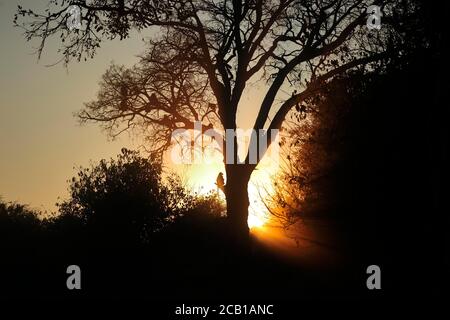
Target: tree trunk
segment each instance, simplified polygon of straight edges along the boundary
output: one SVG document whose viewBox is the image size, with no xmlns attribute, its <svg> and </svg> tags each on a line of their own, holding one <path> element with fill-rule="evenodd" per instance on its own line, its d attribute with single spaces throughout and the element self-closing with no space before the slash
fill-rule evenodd
<svg viewBox="0 0 450 320">
<path fill-rule="evenodd" d="M 248 209 L 249 205 L 248 190 L 248 185 L 252 170 L 250 170 L 246 165 L 240 164 L 226 164 L 226 178 L 227 176 L 225 192 L 227 207 L 227 217 L 229 224 L 231 236 L 236 240 L 237 244 L 244 245 L 248 242 L 249 237 L 248 218 Z"/>
</svg>

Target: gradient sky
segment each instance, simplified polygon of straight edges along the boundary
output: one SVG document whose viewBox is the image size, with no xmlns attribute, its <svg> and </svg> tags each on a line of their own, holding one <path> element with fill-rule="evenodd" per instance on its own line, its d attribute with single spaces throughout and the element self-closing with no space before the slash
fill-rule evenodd
<svg viewBox="0 0 450 320">
<path fill-rule="evenodd" d="M 50 67 L 45 66 L 57 61 L 59 57 L 56 52 L 57 46 L 49 43 L 40 62 L 33 53 L 36 43 L 28 43 L 24 40 L 21 29 L 13 28 L 13 16 L 18 4 L 32 8 L 45 6 L 49 0 L 28 0 L 12 1 L 0 0 L 0 120 L 0 194 L 5 201 L 17 201 L 30 205 L 34 208 L 53 210 L 58 196 L 65 197 L 67 193 L 67 180 L 76 173 L 75 166 L 88 165 L 91 159 L 96 161 L 102 158 L 115 156 L 123 146 L 131 147 L 137 144 L 125 135 L 112 143 L 96 124 L 80 126 L 72 113 L 82 108 L 83 104 L 95 97 L 100 77 L 111 61 L 129 65 L 137 61 L 136 55 L 144 50 L 139 36 L 126 41 L 106 42 L 95 59 L 84 63 L 72 63 L 67 70 L 61 65 Z"/>
<path fill-rule="evenodd" d="M 0 196 L 6 201 L 17 201 L 38 209 L 53 211 L 59 196 L 64 199 L 67 195 L 67 181 L 77 173 L 76 167 L 89 165 L 90 161 L 113 157 L 119 153 L 122 147 L 136 148 L 139 144 L 138 138 L 132 139 L 125 134 L 114 141 L 109 141 L 97 124 L 79 125 L 73 113 L 83 107 L 83 103 L 95 98 L 101 76 L 112 61 L 118 64 L 133 65 L 137 60 L 136 55 L 142 53 L 144 49 L 142 38 L 149 37 L 150 33 L 137 34 L 125 41 L 105 41 L 94 60 L 80 63 L 74 62 L 67 69 L 60 65 L 49 67 L 45 66 L 57 62 L 60 57 L 57 53 L 58 42 L 48 42 L 41 60 L 34 54 L 37 43 L 25 42 L 22 29 L 13 28 L 13 17 L 18 3 L 26 8 L 45 8 L 49 0 L 0 0 L 0 89 Z M 238 117 L 238 126 L 245 129 L 251 125 L 262 97 L 263 86 L 257 83 L 249 86 L 240 106 Z M 194 182 L 197 186 L 205 179 L 212 183 L 219 169 L 209 170 L 202 169 L 202 173 L 194 174 Z"/>
</svg>

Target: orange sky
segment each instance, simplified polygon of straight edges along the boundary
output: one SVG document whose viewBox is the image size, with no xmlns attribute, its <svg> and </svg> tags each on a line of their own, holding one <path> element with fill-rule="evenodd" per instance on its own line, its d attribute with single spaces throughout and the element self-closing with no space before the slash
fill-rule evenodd
<svg viewBox="0 0 450 320">
<path fill-rule="evenodd" d="M 104 42 L 96 57 L 91 61 L 80 63 L 73 62 L 67 71 L 61 64 L 50 68 L 45 66 L 58 60 L 57 43 L 49 41 L 41 61 L 37 62 L 37 56 L 32 54 L 37 43 L 28 43 L 24 40 L 21 30 L 13 28 L 12 21 L 16 6 L 20 3 L 23 7 L 44 8 L 48 0 L 7 1 L 0 0 L 0 71 L 0 194 L 4 200 L 21 202 L 36 208 L 53 211 L 58 198 L 67 196 L 67 180 L 76 174 L 75 167 L 88 165 L 90 161 L 97 161 L 103 158 L 115 157 L 123 146 L 131 148 L 139 146 L 139 138 L 132 139 L 125 134 L 116 141 L 109 141 L 104 133 L 94 124 L 79 126 L 73 113 L 83 107 L 83 103 L 94 98 L 98 89 L 98 81 L 111 61 L 129 66 L 137 61 L 136 55 L 145 50 L 141 39 L 150 35 L 149 30 L 144 34 L 135 34 L 131 39 L 124 41 Z M 260 84 L 248 85 L 248 92 L 243 97 L 238 116 L 238 126 L 244 129 L 250 128 L 254 120 L 264 87 Z M 191 183 L 197 187 L 211 187 L 220 168 L 198 170 L 192 167 L 195 173 Z"/>
<path fill-rule="evenodd" d="M 36 7 L 40 4 L 46 4 L 48 0 L 8 1 L 1 0 L 0 5 L 0 91 L 0 195 L 7 201 L 17 201 L 28 204 L 35 208 L 53 210 L 58 196 L 67 196 L 67 180 L 75 174 L 74 166 L 87 165 L 91 159 L 95 161 L 118 154 L 122 146 L 134 146 L 126 135 L 114 142 L 109 142 L 97 125 L 79 126 L 73 115 L 86 102 L 95 97 L 100 77 L 112 60 L 118 63 L 131 64 L 136 61 L 135 55 L 142 51 L 142 43 L 138 40 L 111 43 L 106 42 L 96 59 L 85 63 L 73 63 L 67 70 L 60 65 L 53 67 L 46 67 L 46 65 L 57 61 L 56 46 L 50 42 L 39 64 L 33 52 L 36 44 L 25 42 L 20 30 L 12 27 L 13 14 L 18 3 L 25 7 L 29 6 Z"/>
</svg>

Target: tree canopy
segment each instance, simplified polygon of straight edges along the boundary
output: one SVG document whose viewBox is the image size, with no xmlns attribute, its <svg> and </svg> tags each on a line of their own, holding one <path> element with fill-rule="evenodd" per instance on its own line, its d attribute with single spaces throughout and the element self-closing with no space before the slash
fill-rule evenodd
<svg viewBox="0 0 450 320">
<path fill-rule="evenodd" d="M 53 0 L 43 15 L 19 7 L 15 21 L 24 28 L 27 40 L 40 39 L 39 56 L 47 39 L 60 35 L 62 59 L 67 63 L 72 59 L 82 60 L 93 56 L 103 40 L 130 38 L 132 31 L 152 30 L 152 34 L 139 63 L 134 67 L 113 66 L 105 73 L 97 99 L 89 103 L 79 115 L 82 121 L 99 121 L 113 136 L 129 129 L 141 129 L 149 139 L 151 152 L 163 152 L 170 146 L 172 133 L 177 129 L 192 129 L 196 121 L 201 122 L 202 129 L 237 130 L 238 109 L 242 104 L 242 98 L 251 83 L 263 80 L 267 85 L 261 104 L 256 106 L 256 116 L 252 128 L 257 132 L 266 128 L 266 133 L 252 135 L 249 146 L 259 146 L 257 163 L 250 161 L 250 151 L 246 152 L 245 166 L 239 165 L 237 136 L 221 136 L 223 145 L 233 144 L 232 152 L 222 146 L 227 180 L 226 194 L 228 215 L 242 226 L 247 225 L 248 205 L 247 185 L 253 171 L 276 136 L 290 110 L 320 92 L 336 77 L 356 69 L 360 72 L 381 70 L 391 58 L 404 54 L 400 48 L 404 37 L 398 28 L 398 22 L 408 17 L 414 9 L 410 1 L 345 0 L 171 0 L 166 1 L 110 0 Z M 66 26 L 68 19 L 67 8 L 76 4 L 81 10 L 82 28 L 72 30 Z M 382 28 L 370 28 L 374 5 L 382 19 Z M 28 16 L 31 22 L 19 23 L 18 16 Z"/>
<path fill-rule="evenodd" d="M 327 81 L 337 75 L 357 67 L 366 68 L 370 62 L 380 61 L 395 41 L 389 25 L 389 17 L 406 9 L 391 2 L 355 0 L 290 0 L 268 1 L 262 0 L 242 1 L 230 0 L 108 1 L 104 0 L 82 1 L 62 1 L 54 0 L 42 15 L 19 7 L 18 16 L 30 16 L 35 20 L 24 24 L 27 39 L 37 38 L 41 39 L 40 54 L 48 37 L 60 35 L 61 39 L 61 52 L 65 62 L 93 57 L 103 39 L 128 38 L 131 31 L 155 27 L 155 34 L 148 43 L 148 50 L 137 67 L 128 68 L 113 66 L 105 73 L 97 101 L 88 104 L 86 110 L 80 114 L 82 119 L 106 122 L 109 129 L 116 128 L 115 134 L 126 128 L 143 127 L 152 129 L 156 150 L 165 148 L 169 131 L 175 128 L 192 128 L 192 121 L 202 121 L 207 129 L 217 125 L 217 119 L 224 128 L 236 128 L 237 109 L 244 90 L 251 79 L 265 79 L 269 85 L 254 123 L 254 129 L 270 128 L 279 129 L 288 111 L 300 101 L 313 94 Z M 372 31 L 366 27 L 367 9 L 371 4 L 378 4 L 383 12 L 383 29 Z M 69 5 L 78 5 L 82 10 L 82 29 L 71 31 L 65 26 L 68 18 L 66 11 Z M 285 85 L 292 87 L 288 95 L 279 90 Z M 120 120 L 126 126 L 118 129 Z"/>
</svg>

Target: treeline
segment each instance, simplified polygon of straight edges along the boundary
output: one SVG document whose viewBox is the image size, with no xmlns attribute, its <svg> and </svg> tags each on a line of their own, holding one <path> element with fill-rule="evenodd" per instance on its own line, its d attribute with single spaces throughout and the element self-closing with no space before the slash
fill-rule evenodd
<svg viewBox="0 0 450 320">
<path fill-rule="evenodd" d="M 1 281 L 0 296 L 9 297 L 19 296 L 42 297 L 76 294 L 65 287 L 66 269 L 71 264 L 79 265 L 83 272 L 83 294 L 84 296 L 145 295 L 147 284 L 168 290 L 175 281 L 186 278 L 186 271 L 170 278 L 168 274 L 177 273 L 179 266 L 197 264 L 197 258 L 208 255 L 220 261 L 211 261 L 214 265 L 223 263 L 224 257 L 213 253 L 219 251 L 225 234 L 223 217 L 225 209 L 217 194 L 197 195 L 188 190 L 176 175 L 163 176 L 162 165 L 140 156 L 137 152 L 124 149 L 116 159 L 104 160 L 88 168 L 80 168 L 78 175 L 69 181 L 69 198 L 58 204 L 58 211 L 51 216 L 42 217 L 42 213 L 17 203 L 0 202 L 0 249 L 2 253 L 0 269 Z"/>
<path fill-rule="evenodd" d="M 148 243 L 155 234 L 173 223 L 178 219 L 185 218 L 195 215 L 203 215 L 218 219 L 224 215 L 225 209 L 217 194 L 197 195 L 186 188 L 180 178 L 173 174 L 163 177 L 161 164 L 140 156 L 138 152 L 123 149 L 116 159 L 104 160 L 88 168 L 80 168 L 78 174 L 69 181 L 69 199 L 57 204 L 58 211 L 50 216 L 46 216 L 21 204 L 0 202 L 0 246 L 17 247 L 36 245 L 48 238 L 59 241 L 67 241 L 73 244 L 87 242 L 90 246 L 94 245 L 115 247 L 132 246 Z"/>
</svg>

